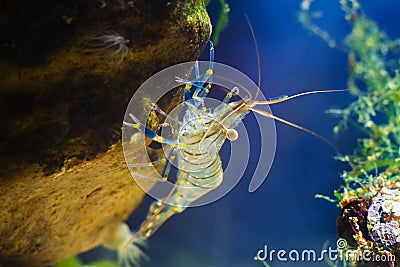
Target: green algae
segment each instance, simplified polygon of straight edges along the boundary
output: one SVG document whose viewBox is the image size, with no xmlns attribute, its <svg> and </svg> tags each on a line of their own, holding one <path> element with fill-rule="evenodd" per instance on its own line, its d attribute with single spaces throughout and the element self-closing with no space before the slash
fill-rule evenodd
<svg viewBox="0 0 400 267">
<path fill-rule="evenodd" d="M 220 5 L 221 7 L 219 15 L 213 36 L 213 42 L 217 45 L 219 41 L 219 37 L 222 32 L 227 26 L 229 22 L 229 18 L 228 14 L 230 10 L 229 5 L 224 1 L 226 0 L 220 0 Z"/>
<path fill-rule="evenodd" d="M 344 182 L 343 189 L 334 193 L 337 201 L 359 197 L 369 198 L 369 192 L 379 184 L 393 184 L 400 180 L 400 70 L 399 51 L 400 39 L 392 39 L 371 19 L 364 13 L 358 1 L 354 0 L 349 1 L 341 0 L 340 4 L 346 19 L 350 22 L 352 29 L 344 41 L 343 45 L 348 55 L 350 72 L 348 80 L 348 87 L 350 91 L 356 98 L 349 106 L 343 109 L 330 110 L 329 112 L 340 116 L 343 120 L 333 129 L 336 134 L 345 132 L 351 127 L 357 129 L 360 134 L 356 147 L 352 153 L 336 156 L 339 160 L 348 164 L 350 170 L 344 171 L 342 175 Z M 326 31 L 313 24 L 308 10 L 310 1 L 304 1 L 299 17 L 304 25 L 331 45 L 335 43 Z"/>
<path fill-rule="evenodd" d="M 344 12 L 345 18 L 350 24 L 352 29 L 341 45 L 326 31 L 320 27 L 314 22 L 322 13 L 310 11 L 311 0 L 304 0 L 301 5 L 301 10 L 298 15 L 299 20 L 306 28 L 326 42 L 329 46 L 341 49 L 348 54 L 349 65 L 348 87 L 355 100 L 343 109 L 329 110 L 329 113 L 341 116 L 341 122 L 332 130 L 337 134 L 341 134 L 351 131 L 358 134 L 357 142 L 352 152 L 338 155 L 337 159 L 345 163 L 346 167 L 341 176 L 344 183 L 340 189 L 333 192 L 334 198 L 319 194 L 315 196 L 336 203 L 342 208 L 353 199 L 363 199 L 367 201 L 374 197 L 381 188 L 400 188 L 400 61 L 399 57 L 400 49 L 400 39 L 392 39 L 371 19 L 365 14 L 357 0 L 339 0 L 340 6 Z M 343 261 L 341 266 L 378 266 L 389 262 L 378 262 L 371 265 L 353 261 Z M 385 252 L 380 248 L 370 244 L 365 248 L 358 244 L 358 251 L 368 249 L 378 254 Z M 328 261 L 328 266 L 338 266 L 336 262 Z M 398 250 L 394 249 L 390 252 L 397 255 Z M 400 263 L 396 261 L 396 266 Z"/>
<path fill-rule="evenodd" d="M 73 257 L 66 259 L 56 264 L 55 267 L 82 267 L 86 266 L 99 267 L 120 267 L 120 265 L 119 265 L 114 262 L 107 260 L 106 260 L 91 262 L 87 264 L 82 263 L 82 261 L 77 257 Z"/>
<path fill-rule="evenodd" d="M 215 46 L 216 45 L 217 45 L 219 41 L 219 38 L 221 34 L 229 24 L 229 15 L 230 9 L 228 3 L 224 0 L 219 0 L 220 9 L 218 18 L 216 21 L 212 36 L 212 40 Z M 210 5 L 211 0 L 204 0 L 206 6 Z"/>
<path fill-rule="evenodd" d="M 353 231 L 352 237 L 356 242 L 356 247 L 354 251 L 368 250 L 377 255 L 392 255 L 399 256 L 396 246 L 383 249 L 380 245 L 368 240 L 369 236 L 363 236 L 363 232 L 359 227 L 367 228 L 366 215 L 356 203 L 361 200 L 366 206 L 370 205 L 374 198 L 383 188 L 390 189 L 400 189 L 400 68 L 399 51 L 400 39 L 392 39 L 371 19 L 365 14 L 357 0 L 339 0 L 340 5 L 345 15 L 345 19 L 351 24 L 351 30 L 345 39 L 341 47 L 348 55 L 349 68 L 348 87 L 355 100 L 343 109 L 335 109 L 328 112 L 341 117 L 341 121 L 333 130 L 337 135 L 350 132 L 357 134 L 357 142 L 352 152 L 348 152 L 338 155 L 337 159 L 345 163 L 346 167 L 341 176 L 344 184 L 340 189 L 334 191 L 334 199 L 321 195 L 315 196 L 338 204 L 342 210 L 337 221 L 339 236 L 344 237 L 350 235 L 342 229 L 349 227 L 345 223 L 352 220 L 357 227 Z M 336 41 L 326 32 L 313 22 L 314 17 L 310 10 L 311 0 L 304 0 L 298 17 L 304 26 L 319 36 L 332 47 L 338 47 Z M 343 261 L 343 266 L 364 266 L 363 262 L 347 259 L 349 262 Z M 358 226 L 361 221 L 365 221 L 365 225 Z M 329 262 L 329 266 L 336 266 L 334 262 Z M 382 264 L 389 264 L 389 261 L 381 261 Z M 400 263 L 396 259 L 396 266 Z M 391 267 L 395 263 L 390 262 Z M 369 235 L 369 231 L 364 234 Z"/>
</svg>

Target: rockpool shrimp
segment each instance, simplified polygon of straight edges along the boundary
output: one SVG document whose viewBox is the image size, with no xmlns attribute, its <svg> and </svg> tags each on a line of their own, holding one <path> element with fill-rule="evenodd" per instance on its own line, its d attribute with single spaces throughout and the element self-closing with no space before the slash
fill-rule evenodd
<svg viewBox="0 0 400 267">
<path fill-rule="evenodd" d="M 215 77 L 214 47 L 210 41 L 210 58 L 205 74 L 200 74 L 198 61 L 194 63 L 194 79 L 175 78 L 177 83 L 185 85 L 183 109 L 174 116 L 163 111 L 154 103 L 151 108 L 161 115 L 165 116 L 175 133 L 172 137 L 162 136 L 153 131 L 140 121 L 134 114 L 127 111 L 123 124 L 125 129 L 136 129 L 142 134 L 156 142 L 163 145 L 166 157 L 158 161 L 149 164 L 165 163 L 159 181 L 174 181 L 167 195 L 163 198 L 153 202 L 148 212 L 146 220 L 142 223 L 138 231 L 124 235 L 124 244 L 120 244 L 118 249 L 122 262 L 126 265 L 138 263 L 143 254 L 140 248 L 145 241 L 156 232 L 159 227 L 173 215 L 182 212 L 195 201 L 219 187 L 223 181 L 224 172 L 219 154 L 220 149 L 226 140 L 235 141 L 239 135 L 237 130 L 235 129 L 250 111 L 282 122 L 318 137 L 329 144 L 330 142 L 313 131 L 278 117 L 267 111 L 259 109 L 258 107 L 282 102 L 308 94 L 337 92 L 345 90 L 326 90 L 310 91 L 290 96 L 286 95 L 268 99 L 259 99 L 258 90 L 253 98 L 245 87 L 233 86 L 215 108 L 207 108 L 206 101 L 207 95 L 212 87 Z M 232 97 L 237 97 L 242 89 L 249 96 L 236 101 L 231 101 Z M 130 169 L 139 168 L 142 164 L 128 163 Z M 258 67 L 260 71 L 260 62 L 256 45 Z M 260 84 L 260 73 L 259 75 L 258 87 Z M 176 170 L 172 171 L 173 166 Z M 137 173 L 132 175 L 141 175 Z"/>
</svg>

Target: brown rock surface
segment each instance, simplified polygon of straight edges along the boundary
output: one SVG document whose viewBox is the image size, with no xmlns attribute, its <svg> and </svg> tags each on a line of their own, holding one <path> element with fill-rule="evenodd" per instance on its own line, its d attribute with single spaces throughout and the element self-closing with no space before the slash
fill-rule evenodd
<svg viewBox="0 0 400 267">
<path fill-rule="evenodd" d="M 107 229 L 126 219 L 142 198 L 143 192 L 136 186 L 125 165 L 120 142 L 122 118 L 129 99 L 142 82 L 156 72 L 175 63 L 194 60 L 205 45 L 211 30 L 208 17 L 202 1 L 80 1 L 76 0 L 65 3 L 56 1 L 34 2 L 27 4 L 16 2 L 0 2 L 0 9 L 0 73 L 0 141 L 0 266 L 44 266 L 99 245 Z M 123 57 L 118 47 L 94 48 L 91 40 L 111 30 L 126 41 L 127 54 Z M 179 93 L 170 95 L 158 105 L 167 110 L 175 105 L 180 100 Z"/>
</svg>

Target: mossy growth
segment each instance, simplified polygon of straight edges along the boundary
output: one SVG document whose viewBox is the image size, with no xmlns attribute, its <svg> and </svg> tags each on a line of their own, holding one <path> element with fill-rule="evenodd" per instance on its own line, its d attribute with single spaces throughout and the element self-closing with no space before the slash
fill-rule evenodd
<svg viewBox="0 0 400 267">
<path fill-rule="evenodd" d="M 78 257 L 73 257 L 66 259 L 58 263 L 57 263 L 55 267 L 82 267 L 86 266 L 105 267 L 119 267 L 122 266 L 114 262 L 107 260 L 98 261 L 92 262 L 88 264 L 84 264 Z"/>
<path fill-rule="evenodd" d="M 228 26 L 229 22 L 229 17 L 228 15 L 230 11 L 230 8 L 228 4 L 225 0 L 219 0 L 220 8 L 219 15 L 213 28 L 214 28 L 212 38 L 214 45 L 217 45 L 219 41 L 219 37 L 223 30 Z M 206 6 L 210 5 L 211 0 L 204 0 Z"/>
<path fill-rule="evenodd" d="M 341 110 L 330 110 L 330 112 L 341 116 L 342 120 L 334 129 L 335 134 L 348 130 L 349 126 L 358 128 L 363 137 L 358 139 L 358 142 L 352 154 L 337 156 L 339 160 L 348 163 L 350 170 L 343 172 L 342 177 L 344 181 L 343 191 L 335 191 L 336 201 L 360 197 L 369 198 L 372 189 L 382 185 L 393 185 L 400 180 L 400 66 L 399 53 L 400 39 L 392 40 L 379 27 L 375 22 L 366 16 L 357 0 L 340 0 L 341 7 L 345 14 L 345 18 L 351 23 L 352 29 L 344 42 L 344 49 L 348 53 L 350 73 L 348 80 L 348 87 L 350 91 L 357 99 L 346 108 Z M 328 34 L 313 23 L 309 10 L 311 0 L 302 2 L 302 10 L 299 16 L 304 25 L 325 40 L 331 45 L 336 43 Z"/>
<path fill-rule="evenodd" d="M 345 238 L 350 249 L 348 251 L 355 253 L 367 250 L 372 251 L 375 256 L 388 256 L 395 254 L 396 258 L 395 262 L 384 260 L 370 263 L 361 261 L 342 262 L 343 266 L 400 266 L 397 244 L 383 248 L 369 236 L 371 224 L 367 225 L 368 215 L 366 211 L 375 199 L 378 204 L 383 198 L 379 198 L 379 194 L 398 192 L 400 186 L 400 39 L 392 39 L 371 19 L 365 14 L 357 0 L 339 0 L 340 7 L 344 11 L 345 19 L 351 24 L 351 30 L 341 45 L 326 31 L 313 22 L 323 13 L 311 11 L 312 0 L 303 0 L 298 17 L 301 23 L 309 30 L 321 38 L 331 47 L 345 51 L 348 55 L 349 69 L 348 87 L 355 100 L 343 109 L 328 110 L 329 112 L 341 117 L 340 123 L 333 129 L 335 134 L 352 133 L 357 133 L 357 142 L 352 152 L 338 155 L 337 159 L 343 162 L 347 165 L 341 176 L 345 184 L 340 189 L 334 191 L 334 199 L 321 195 L 316 196 L 338 204 L 342 210 L 338 219 L 342 216 L 342 223 L 345 219 L 348 226 L 352 227 L 347 234 L 354 240 L 356 248 Z M 392 214 L 382 214 L 382 226 L 390 219 L 394 221 Z M 382 230 L 380 238 L 384 240 L 389 233 Z M 327 260 L 328 266 L 337 266 L 338 263 Z M 388 202 L 392 203 L 398 200 L 392 199 Z"/>
<path fill-rule="evenodd" d="M 352 153 L 338 155 L 337 158 L 348 166 L 342 174 L 344 184 L 340 190 L 334 192 L 336 199 L 331 199 L 325 196 L 318 196 L 336 202 L 341 209 L 337 222 L 339 236 L 347 242 L 343 251 L 353 253 L 367 250 L 377 256 L 399 256 L 397 239 L 392 242 L 383 242 L 397 235 L 398 221 L 390 205 L 397 205 L 397 194 L 400 184 L 400 68 L 399 51 L 400 39 L 394 40 L 388 37 L 375 22 L 366 16 L 357 0 L 339 0 L 340 4 L 346 18 L 351 24 L 352 29 L 345 39 L 343 48 L 348 55 L 350 72 L 347 86 L 356 99 L 345 109 L 330 110 L 331 113 L 338 115 L 342 118 L 341 122 L 333 129 L 336 134 L 349 131 L 350 126 L 358 136 L 357 143 Z M 336 42 L 327 33 L 312 22 L 313 17 L 309 11 L 311 0 L 303 0 L 300 18 L 304 25 L 330 44 L 336 46 Z M 400 261 L 387 258 L 383 259 L 376 263 L 382 266 L 399 266 Z M 367 266 L 363 260 L 347 259 L 350 266 Z M 375 221 L 374 212 L 374 207 L 380 207 L 388 204 L 388 208 L 378 210 Z M 390 228 L 391 223 L 396 227 Z M 348 262 L 344 261 L 344 267 Z M 331 262 L 331 266 L 336 266 Z"/>
</svg>

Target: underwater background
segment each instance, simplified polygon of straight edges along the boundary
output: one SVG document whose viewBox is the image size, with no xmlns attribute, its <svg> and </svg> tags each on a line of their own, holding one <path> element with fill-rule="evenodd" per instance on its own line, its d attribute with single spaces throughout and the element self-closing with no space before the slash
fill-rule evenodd
<svg viewBox="0 0 400 267">
<path fill-rule="evenodd" d="M 341 186 L 340 174 L 346 166 L 335 160 L 336 151 L 314 136 L 277 122 L 277 146 L 274 162 L 266 180 L 260 188 L 252 194 L 247 191 L 257 159 L 257 151 L 253 152 L 246 174 L 232 191 L 220 200 L 206 206 L 191 208 L 167 221 L 150 240 L 146 253 L 151 261 L 143 262 L 142 266 L 184 267 L 243 266 L 262 266 L 262 263 L 254 261 L 254 255 L 267 244 L 270 250 L 312 249 L 319 251 L 328 245 L 336 249 L 336 220 L 339 210 L 334 204 L 315 198 L 315 194 L 332 195 L 333 190 Z M 260 52 L 262 81 L 261 88 L 267 98 L 284 94 L 290 95 L 314 89 L 345 89 L 348 74 L 346 54 L 330 47 L 318 37 L 306 30 L 297 19 L 296 14 L 299 10 L 300 1 L 268 1 L 230 1 L 229 25 L 221 34 L 215 50 L 215 61 L 235 67 L 257 81 L 257 64 L 254 45 L 244 13 L 248 16 L 254 28 Z M 328 109 L 345 107 L 354 99 L 347 93 L 336 93 L 307 96 L 270 106 L 275 115 L 317 132 L 337 145 L 340 151 L 350 153 L 355 146 L 357 135 L 344 134 L 335 137 L 332 130 L 339 120 L 324 112 Z M 380 25 L 390 37 L 400 36 L 398 13 L 400 2 L 394 0 L 378 1 L 361 1 L 366 14 Z M 313 10 L 323 10 L 323 17 L 316 22 L 327 31 L 340 43 L 350 30 L 350 26 L 344 18 L 338 2 L 320 0 L 313 3 Z M 127 223 L 133 228 L 138 227 L 144 218 L 151 199 L 147 198 L 131 216 Z M 272 266 L 327 266 L 326 262 L 280 262 L 276 260 L 268 263 Z M 208 8 L 212 21 L 216 23 L 220 8 L 218 1 L 212 1 Z M 250 115 L 243 121 L 248 129 L 256 126 Z M 208 60 L 208 51 L 204 51 L 200 59 Z M 257 145 L 257 135 L 252 141 Z M 224 159 L 223 150 L 220 155 Z"/>
<path fill-rule="evenodd" d="M 308 249 L 322 250 L 326 241 L 335 249 L 337 237 L 335 220 L 340 210 L 333 204 L 314 197 L 318 193 L 332 196 L 332 190 L 340 187 L 341 164 L 333 159 L 336 152 L 330 147 L 313 136 L 277 122 L 277 149 L 273 165 L 267 179 L 255 193 L 248 193 L 248 185 L 255 166 L 250 163 L 247 174 L 231 192 L 221 199 L 207 206 L 187 209 L 184 213 L 169 220 L 150 241 L 150 246 L 146 251 L 151 260 L 144 266 L 262 266 L 261 262 L 255 262 L 253 256 L 267 244 L 269 249 L 301 250 Z M 215 50 L 215 60 L 239 69 L 257 81 L 257 68 L 254 44 L 243 13 L 246 13 L 253 25 L 259 46 L 261 61 L 262 90 L 267 97 L 285 94 L 290 95 L 311 89 L 346 89 L 347 69 L 347 54 L 331 48 L 322 40 L 305 29 L 299 22 L 296 16 L 301 1 L 230 1 L 229 25 L 221 34 Z M 274 114 L 315 131 L 333 141 L 341 151 L 351 152 L 355 144 L 354 136 L 340 136 L 335 139 L 332 129 L 339 120 L 324 112 L 331 107 L 346 107 L 352 99 L 347 93 L 309 96 L 270 106 Z M 389 36 L 400 36 L 396 12 L 400 7 L 398 0 L 384 1 L 361 1 L 364 11 L 384 29 Z M 324 15 L 318 22 L 321 27 L 327 29 L 336 40 L 341 41 L 350 30 L 350 25 L 344 19 L 338 1 L 314 1 L 313 10 L 322 10 Z M 327 266 L 326 262 L 279 262 L 275 259 L 271 266 Z M 218 0 L 209 5 L 209 11 L 212 21 L 216 21 L 219 10 Z M 250 115 L 244 121 L 248 128 L 256 127 Z M 202 59 L 207 60 L 208 55 L 206 50 Z M 131 220 L 137 225 L 139 221 Z"/>
</svg>

